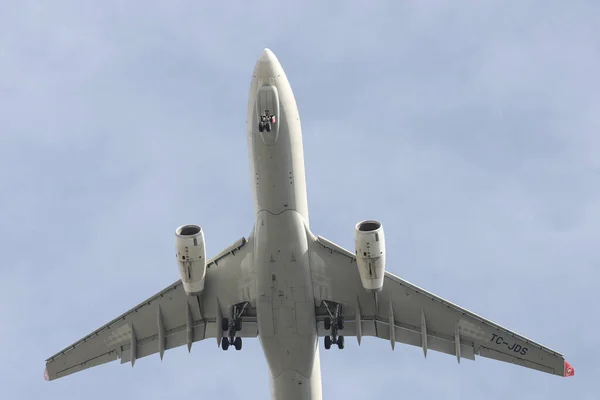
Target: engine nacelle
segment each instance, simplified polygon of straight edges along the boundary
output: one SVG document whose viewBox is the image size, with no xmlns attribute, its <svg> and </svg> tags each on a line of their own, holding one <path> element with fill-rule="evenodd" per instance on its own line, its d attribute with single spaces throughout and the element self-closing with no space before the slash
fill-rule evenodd
<svg viewBox="0 0 600 400">
<path fill-rule="evenodd" d="M 179 270 L 185 293 L 189 295 L 199 295 L 204 288 L 204 284 L 206 272 L 206 254 L 204 236 L 203 232 L 200 226 L 196 225 L 185 225 L 180 227 L 176 231 L 176 239 L 177 259 L 179 266 Z"/>
<path fill-rule="evenodd" d="M 355 229 L 355 245 L 356 259 L 362 284 L 365 289 L 372 292 L 377 292 L 381 291 L 383 287 L 386 263 L 384 230 L 381 223 L 375 220 L 367 220 L 357 223 Z"/>
</svg>

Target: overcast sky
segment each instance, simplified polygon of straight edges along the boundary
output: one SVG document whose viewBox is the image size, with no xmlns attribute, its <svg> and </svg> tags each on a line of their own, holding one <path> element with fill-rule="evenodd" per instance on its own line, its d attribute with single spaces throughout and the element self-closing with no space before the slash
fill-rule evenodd
<svg viewBox="0 0 600 400">
<path fill-rule="evenodd" d="M 269 398 L 268 368 L 258 341 L 246 340 L 243 352 L 224 352 L 211 340 L 167 352 L 163 362 L 156 356 L 140 359 L 133 368 L 114 362 L 52 382 L 43 381 L 44 360 L 179 278 L 174 255 L 174 229 L 184 223 L 198 223 L 205 229 L 209 256 L 252 231 L 253 213 L 245 134 L 247 96 L 255 61 L 264 47 L 270 47 L 280 59 L 296 95 L 303 129 L 312 231 L 352 250 L 355 222 L 375 217 L 385 224 L 388 252 L 388 270 L 447 299 L 563 353 L 576 369 L 576 377 L 566 379 L 482 358 L 457 365 L 455 357 L 431 352 L 424 361 L 421 349 L 399 345 L 393 353 L 388 342 L 367 337 L 360 348 L 350 337 L 344 351 L 321 351 L 324 398 L 517 399 L 597 399 L 599 368 L 600 200 L 600 3 L 596 1 L 379 1 L 297 2 L 115 1 L 18 1 L 0 3 L 0 366 L 0 399 L 62 399 Z"/>
</svg>

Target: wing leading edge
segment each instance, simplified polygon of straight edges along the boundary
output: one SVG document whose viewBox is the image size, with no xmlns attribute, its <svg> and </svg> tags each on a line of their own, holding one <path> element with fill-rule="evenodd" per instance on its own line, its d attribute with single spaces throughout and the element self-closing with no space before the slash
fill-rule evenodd
<svg viewBox="0 0 600 400">
<path fill-rule="evenodd" d="M 317 237 L 311 246 L 310 251 L 318 329 L 321 336 L 330 335 L 323 321 L 330 315 L 325 306 L 329 302 L 341 305 L 341 314 L 344 320 L 343 336 L 357 336 L 360 345 L 361 336 L 375 336 L 389 341 L 393 350 L 396 342 L 422 347 L 425 357 L 429 349 L 456 356 L 459 363 L 461 359 L 475 360 L 475 355 L 511 363 L 564 377 L 574 375 L 574 368 L 566 362 L 561 354 L 492 322 L 416 286 L 386 271 L 383 290 L 377 294 L 369 293 L 363 289 L 353 253 L 321 237 Z"/>
<path fill-rule="evenodd" d="M 208 338 L 215 337 L 219 346 L 222 338 L 221 320 L 229 315 L 230 306 L 253 301 L 253 269 L 252 245 L 242 238 L 208 262 L 205 289 L 200 296 L 187 296 L 180 280 L 170 285 L 166 288 L 85 337 L 47 359 L 44 374 L 45 380 L 53 380 L 99 365 L 119 359 L 121 363 L 130 362 L 133 367 L 136 360 L 158 352 L 162 360 L 165 350 L 185 345 L 191 350 L 192 343 Z M 250 306 L 245 309 L 242 319 L 242 330 L 235 334 L 240 337 L 257 337 L 258 329 L 255 310 Z"/>
</svg>

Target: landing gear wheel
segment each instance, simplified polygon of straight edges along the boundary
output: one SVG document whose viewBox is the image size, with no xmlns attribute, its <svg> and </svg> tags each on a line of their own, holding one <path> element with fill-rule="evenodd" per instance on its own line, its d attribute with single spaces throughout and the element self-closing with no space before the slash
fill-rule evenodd
<svg viewBox="0 0 600 400">
<path fill-rule="evenodd" d="M 242 338 L 240 337 L 236 337 L 234 341 L 234 346 L 237 351 L 241 350 L 242 348 Z"/>
<path fill-rule="evenodd" d="M 342 316 L 338 316 L 337 321 L 337 325 L 339 330 L 343 330 L 344 328 L 344 321 Z"/>
<path fill-rule="evenodd" d="M 339 336 L 337 339 L 337 343 L 339 350 L 344 349 L 344 336 Z"/>
<path fill-rule="evenodd" d="M 331 347 L 332 341 L 330 336 L 325 336 L 324 341 L 324 345 L 326 350 L 329 350 Z"/>
<path fill-rule="evenodd" d="M 264 130 L 264 124 L 261 122 L 259 122 L 259 132 L 263 132 Z"/>
<path fill-rule="evenodd" d="M 229 339 L 227 337 L 223 337 L 225 338 L 222 338 L 221 346 L 224 351 L 228 350 L 229 346 Z"/>
<path fill-rule="evenodd" d="M 324 320 L 324 326 L 325 330 L 330 330 L 331 326 L 331 319 L 328 317 L 327 316 Z"/>
<path fill-rule="evenodd" d="M 222 327 L 221 327 L 223 331 L 228 331 L 229 329 L 229 322 L 228 318 L 223 318 L 222 321 Z"/>
<path fill-rule="evenodd" d="M 266 123 L 265 126 L 266 124 L 266 128 L 267 132 L 271 132 L 271 123 Z"/>
<path fill-rule="evenodd" d="M 235 322 L 235 330 L 237 331 L 241 331 L 242 329 L 242 320 L 238 318 Z"/>
</svg>

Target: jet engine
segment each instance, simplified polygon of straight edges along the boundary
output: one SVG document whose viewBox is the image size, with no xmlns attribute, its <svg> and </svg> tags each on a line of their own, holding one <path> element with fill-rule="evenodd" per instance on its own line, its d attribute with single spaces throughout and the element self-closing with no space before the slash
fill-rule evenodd
<svg viewBox="0 0 600 400">
<path fill-rule="evenodd" d="M 204 288 L 204 284 L 206 272 L 206 254 L 204 236 L 203 232 L 200 226 L 196 225 L 184 225 L 176 229 L 176 241 L 177 259 L 179 266 L 179 271 L 185 292 L 189 295 L 199 295 Z"/>
<path fill-rule="evenodd" d="M 358 223 L 355 228 L 355 245 L 356 259 L 362 284 L 367 291 L 374 292 L 382 291 L 386 265 L 384 232 L 381 222 L 374 220 L 366 220 Z"/>
</svg>

